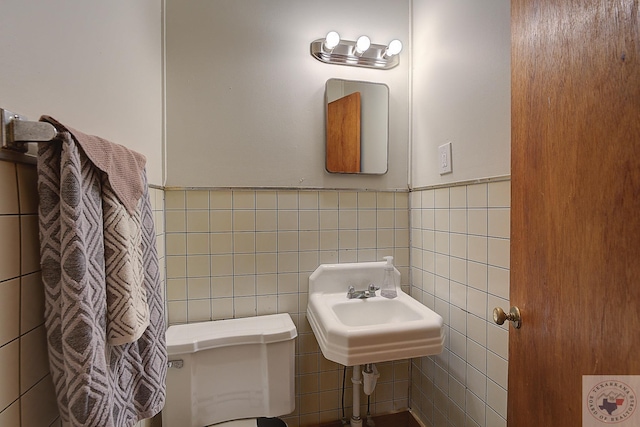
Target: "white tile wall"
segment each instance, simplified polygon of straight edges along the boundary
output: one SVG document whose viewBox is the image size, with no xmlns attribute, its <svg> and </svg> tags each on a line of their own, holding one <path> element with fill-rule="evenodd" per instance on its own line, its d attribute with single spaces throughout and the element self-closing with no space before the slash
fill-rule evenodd
<svg viewBox="0 0 640 427">
<path fill-rule="evenodd" d="M 308 291 L 308 276 L 322 263 L 381 260 L 384 255 L 393 255 L 408 290 L 409 270 L 409 238 L 408 193 L 403 192 L 260 190 L 170 190 L 166 193 L 167 303 L 170 324 L 288 312 L 297 324 L 299 336 L 297 346 L 296 412 L 285 418 L 290 427 L 316 425 L 341 418 L 341 367 L 323 358 L 305 316 Z M 409 361 L 380 364 L 381 378 L 371 401 L 371 411 L 378 414 L 408 408 Z M 346 411 L 348 417 L 351 411 L 351 383 L 347 380 Z M 366 412 L 366 400 L 361 409 Z"/>
<path fill-rule="evenodd" d="M 491 312 L 495 306 L 508 307 L 509 290 L 510 181 L 486 183 L 416 191 L 411 194 L 411 249 L 412 295 L 443 316 L 447 333 L 446 347 L 441 355 L 412 361 L 411 407 L 427 426 L 506 427 L 507 376 L 508 360 L 508 328 L 494 325 Z"/>
<path fill-rule="evenodd" d="M 428 426 L 506 426 L 508 329 L 491 323 L 492 307 L 509 305 L 509 181 L 401 193 L 354 191 L 191 190 L 151 191 L 161 263 L 166 261 L 166 292 L 169 323 L 173 323 L 289 312 L 298 326 L 296 412 L 286 419 L 290 426 L 308 426 L 340 418 L 341 367 L 323 358 L 305 317 L 308 276 L 320 263 L 378 260 L 392 253 L 402 274 L 403 284 L 414 297 L 444 316 L 447 331 L 446 348 L 443 354 L 433 357 L 378 365 L 382 375 L 372 399 L 372 413 L 390 412 L 410 406 Z M 2 161 L 0 165 L 0 298 L 0 371 L 0 422 L 0 426 L 49 425 L 55 417 L 55 403 L 46 366 L 43 320 L 43 293 L 37 262 L 37 202 L 34 166 Z M 351 401 L 350 384 L 347 380 L 346 405 L 349 414 Z"/>
<path fill-rule="evenodd" d="M 441 314 L 445 320 L 447 333 L 446 348 L 442 355 L 413 361 L 411 378 L 397 378 L 397 370 L 408 374 L 407 364 L 390 364 L 391 380 L 381 382 L 376 391 L 376 410 L 383 412 L 401 408 L 411 382 L 411 406 L 428 425 L 505 426 L 508 346 L 508 329 L 491 324 L 491 310 L 495 305 L 508 306 L 509 274 L 509 228 L 510 182 L 502 181 L 488 183 L 403 193 L 354 191 L 176 190 L 166 192 L 167 296 L 170 323 L 175 323 L 283 312 L 291 313 L 299 329 L 297 357 L 297 411 L 286 420 L 292 425 L 310 425 L 339 418 L 339 393 L 340 368 L 322 357 L 304 316 L 308 275 L 319 263 L 375 260 L 392 251 L 407 282 L 411 255 L 411 291 L 414 297 Z M 347 390 L 347 411 L 351 395 Z"/>
</svg>

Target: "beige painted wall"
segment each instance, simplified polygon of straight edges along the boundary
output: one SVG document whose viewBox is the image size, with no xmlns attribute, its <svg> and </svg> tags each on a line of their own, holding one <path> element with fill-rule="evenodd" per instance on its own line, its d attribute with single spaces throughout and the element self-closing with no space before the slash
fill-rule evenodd
<svg viewBox="0 0 640 427">
<path fill-rule="evenodd" d="M 409 94 L 409 2 L 369 1 L 331 2 L 322 9 L 342 12 L 319 15 L 316 3 L 281 0 L 242 2 L 223 0 L 195 3 L 191 9 L 174 0 L 168 0 L 168 186 L 262 186 L 395 189 L 406 188 L 410 160 L 412 188 L 509 174 L 509 9 L 507 0 L 482 2 L 432 0 L 413 2 L 413 91 Z M 111 139 L 147 155 L 150 182 L 162 185 L 162 6 L 152 0 L 91 4 L 75 0 L 62 6 L 31 2 L 4 1 L 0 22 L 0 47 L 3 53 L 2 100 L 0 106 L 36 119 L 46 113 L 83 131 Z M 390 146 L 390 172 L 382 177 L 349 177 L 324 173 L 323 89 L 325 81 L 331 77 L 387 83 L 391 89 Z M 320 37 L 330 29 L 338 30 L 345 38 L 354 39 L 363 32 L 380 44 L 396 36 L 406 42 L 400 66 L 390 72 L 328 65 L 317 62 L 308 54 L 310 41 Z M 452 140 L 454 174 L 440 176 L 437 171 L 437 146 Z M 414 103 L 409 132 L 409 98 Z M 409 156 L 409 135 L 413 146 Z"/>
<path fill-rule="evenodd" d="M 510 174 L 510 4 L 508 0 L 471 1 L 467 0 L 415 0 L 412 11 L 413 43 L 412 49 L 413 59 L 411 188 L 415 188 Z M 438 171 L 438 146 L 452 141 L 453 155 L 453 173 L 441 176 Z"/>
<path fill-rule="evenodd" d="M 147 157 L 147 168 L 150 183 L 162 185 L 162 3 L 155 0 L 92 2 L 77 0 L 54 2 L 5 0 L 1 2 L 0 23 L 0 46 L 2 70 L 0 77 L 0 107 L 25 115 L 34 120 L 45 114 L 86 133 L 95 134 L 140 152 Z"/>
<path fill-rule="evenodd" d="M 178 0 L 167 0 L 167 186 L 225 187 L 269 187 L 407 189 L 409 104 L 409 1 L 367 0 L 317 2 L 282 0 L 222 0 L 186 3 Z M 324 86 L 329 77 L 385 83 L 390 87 L 390 146 L 389 173 L 381 176 L 350 176 L 329 174 L 324 171 Z M 387 71 L 323 64 L 309 54 L 311 42 L 326 35 L 329 30 L 337 30 L 344 39 L 354 40 L 366 33 L 374 43 L 385 44 L 396 37 L 406 44 L 399 67 Z"/>
</svg>

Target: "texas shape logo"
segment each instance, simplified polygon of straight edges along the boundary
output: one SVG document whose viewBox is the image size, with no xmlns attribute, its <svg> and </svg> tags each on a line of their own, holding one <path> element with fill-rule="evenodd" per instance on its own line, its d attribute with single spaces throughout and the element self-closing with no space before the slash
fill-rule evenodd
<svg viewBox="0 0 640 427">
<path fill-rule="evenodd" d="M 589 411 L 593 417 L 603 423 L 610 424 L 620 423 L 628 419 L 634 412 L 637 406 L 636 393 L 634 389 L 628 385 L 620 381 L 614 380 L 607 380 L 595 384 L 590 390 L 587 396 L 587 403 Z"/>
</svg>

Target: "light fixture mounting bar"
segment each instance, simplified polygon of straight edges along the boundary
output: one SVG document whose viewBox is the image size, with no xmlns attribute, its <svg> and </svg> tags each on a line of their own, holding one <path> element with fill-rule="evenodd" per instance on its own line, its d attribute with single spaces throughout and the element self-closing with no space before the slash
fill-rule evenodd
<svg viewBox="0 0 640 427">
<path fill-rule="evenodd" d="M 314 40 L 311 44 L 311 55 L 320 61 L 331 64 L 344 65 L 363 67 L 378 69 L 390 69 L 396 67 L 399 63 L 399 55 L 385 56 L 387 45 L 371 44 L 369 48 L 359 56 L 356 52 L 356 42 L 347 40 L 340 40 L 339 44 L 329 51 L 324 46 L 325 38 Z"/>
</svg>

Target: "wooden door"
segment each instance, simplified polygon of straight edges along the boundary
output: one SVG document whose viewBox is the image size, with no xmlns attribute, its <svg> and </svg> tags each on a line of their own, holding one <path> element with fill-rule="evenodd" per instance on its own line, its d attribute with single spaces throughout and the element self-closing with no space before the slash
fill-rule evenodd
<svg viewBox="0 0 640 427">
<path fill-rule="evenodd" d="M 328 172 L 357 173 L 361 171 L 361 96 L 360 92 L 355 92 L 329 103 L 327 109 L 327 121 L 326 132 L 327 136 L 326 153 L 326 167 Z"/>
<path fill-rule="evenodd" d="M 509 328 L 508 423 L 511 427 L 582 426 L 582 375 L 640 375 L 640 16 L 638 0 L 512 0 L 512 182 L 511 303 L 521 309 L 523 320 L 522 329 Z"/>
</svg>

